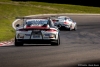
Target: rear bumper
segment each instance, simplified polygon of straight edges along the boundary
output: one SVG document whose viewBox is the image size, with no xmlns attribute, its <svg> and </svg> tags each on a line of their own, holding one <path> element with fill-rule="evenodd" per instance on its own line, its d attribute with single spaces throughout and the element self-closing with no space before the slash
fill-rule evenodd
<svg viewBox="0 0 100 67">
<path fill-rule="evenodd" d="M 16 39 L 17 42 L 22 42 L 28 44 L 48 44 L 52 42 L 55 42 L 57 40 L 53 39 L 47 39 L 49 40 L 45 39 Z"/>
<path fill-rule="evenodd" d="M 65 28 L 69 29 L 70 27 L 70 25 L 61 24 L 57 24 L 59 25 L 55 25 L 58 26 L 60 28 Z"/>
<path fill-rule="evenodd" d="M 67 26 L 63 26 L 61 27 L 69 29 L 71 27 Z"/>
<path fill-rule="evenodd" d="M 70 27 L 70 25 L 68 25 L 62 24 L 61 27 L 71 28 Z"/>
</svg>

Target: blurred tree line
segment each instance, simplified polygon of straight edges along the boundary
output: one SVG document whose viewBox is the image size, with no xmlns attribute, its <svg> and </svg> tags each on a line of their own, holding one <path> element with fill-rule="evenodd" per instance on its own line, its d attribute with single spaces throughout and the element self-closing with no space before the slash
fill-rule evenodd
<svg viewBox="0 0 100 67">
<path fill-rule="evenodd" d="M 89 6 L 100 7 L 100 5 L 99 0 L 87 0 L 89 1 L 85 0 L 57 0 L 59 1 L 55 0 L 11 0 L 14 1 L 32 1 L 43 2 L 52 3 L 65 4 L 69 4 L 78 5 Z"/>
</svg>

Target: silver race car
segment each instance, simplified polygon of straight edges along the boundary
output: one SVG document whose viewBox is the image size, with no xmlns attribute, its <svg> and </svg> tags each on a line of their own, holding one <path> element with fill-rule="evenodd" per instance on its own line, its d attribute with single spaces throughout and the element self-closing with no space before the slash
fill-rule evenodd
<svg viewBox="0 0 100 67">
<path fill-rule="evenodd" d="M 55 18 L 52 18 L 53 21 L 55 26 L 59 27 L 57 28 L 62 28 L 66 29 L 70 31 L 71 30 L 77 30 L 77 23 L 73 21 L 70 17 L 66 16 L 59 16 Z"/>
<path fill-rule="evenodd" d="M 43 19 L 39 18 L 37 19 L 33 18 L 29 18 L 25 17 L 23 19 L 24 21 L 22 25 L 18 24 L 16 24 L 16 31 L 15 42 L 15 46 L 21 46 L 26 43 L 27 44 L 31 44 L 29 43 L 34 44 L 47 44 L 56 45 L 60 45 L 60 33 L 58 27 L 54 26 L 54 24 L 51 19 L 45 19 L 41 18 Z"/>
</svg>

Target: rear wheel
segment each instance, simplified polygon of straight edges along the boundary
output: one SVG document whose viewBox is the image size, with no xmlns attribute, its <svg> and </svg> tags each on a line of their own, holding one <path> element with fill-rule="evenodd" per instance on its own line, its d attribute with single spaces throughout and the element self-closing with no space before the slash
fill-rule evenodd
<svg viewBox="0 0 100 67">
<path fill-rule="evenodd" d="M 60 36 L 58 36 L 58 40 L 57 38 L 56 42 L 51 42 L 51 45 L 55 46 L 53 45 L 55 45 L 59 46 L 57 45 L 60 45 Z"/>
<path fill-rule="evenodd" d="M 66 27 L 67 30 L 69 31 L 73 30 L 71 29 L 72 25 L 71 24 L 69 28 Z"/>
<path fill-rule="evenodd" d="M 60 23 L 59 25 L 56 26 L 60 29 L 61 27 Z"/>
<path fill-rule="evenodd" d="M 71 31 L 71 28 L 66 29 L 69 31 Z"/>
<path fill-rule="evenodd" d="M 23 46 L 23 42 L 18 42 L 16 38 L 15 39 L 15 46 Z"/>
<path fill-rule="evenodd" d="M 77 28 L 77 25 L 75 25 L 74 29 L 76 32 Z"/>
</svg>

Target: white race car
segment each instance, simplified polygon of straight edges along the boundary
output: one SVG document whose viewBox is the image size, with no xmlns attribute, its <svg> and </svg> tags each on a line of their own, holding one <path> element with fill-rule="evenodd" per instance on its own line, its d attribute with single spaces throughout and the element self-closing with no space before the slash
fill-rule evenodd
<svg viewBox="0 0 100 67">
<path fill-rule="evenodd" d="M 23 17 L 24 21 L 22 25 L 18 24 L 16 24 L 16 31 L 15 42 L 15 46 L 21 46 L 26 43 L 31 44 L 29 43 L 36 44 L 43 44 L 41 43 L 45 44 L 58 45 L 60 45 L 60 34 L 59 30 L 54 24 L 51 19 L 45 19 L 41 18 L 43 19 L 39 18 L 41 19 L 37 18 L 39 19 L 28 18 L 24 18 Z"/>
<path fill-rule="evenodd" d="M 70 17 L 66 16 L 59 16 L 57 17 L 52 19 L 56 27 L 57 26 L 59 28 L 63 28 L 69 30 L 77 30 L 77 23 L 73 21 Z"/>
</svg>

